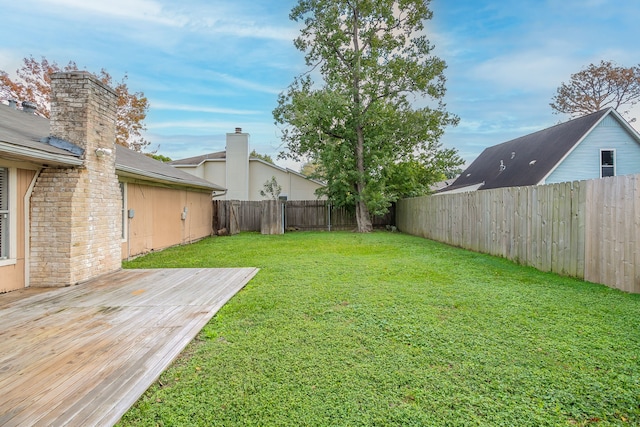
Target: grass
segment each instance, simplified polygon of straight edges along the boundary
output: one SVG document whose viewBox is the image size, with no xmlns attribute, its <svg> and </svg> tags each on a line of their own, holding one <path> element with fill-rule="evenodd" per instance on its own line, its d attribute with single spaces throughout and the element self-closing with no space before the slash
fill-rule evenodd
<svg viewBox="0 0 640 427">
<path fill-rule="evenodd" d="M 187 267 L 261 267 L 261 272 L 212 319 L 174 364 L 122 419 L 119 425 L 152 426 L 188 425 L 217 426 L 575 426 L 640 425 L 640 297 L 601 286 L 541 272 L 500 259 L 397 233 L 379 232 L 365 235 L 346 233 L 290 233 L 280 237 L 249 234 L 204 240 L 196 244 L 155 253 L 127 263 L 126 268 Z"/>
</svg>

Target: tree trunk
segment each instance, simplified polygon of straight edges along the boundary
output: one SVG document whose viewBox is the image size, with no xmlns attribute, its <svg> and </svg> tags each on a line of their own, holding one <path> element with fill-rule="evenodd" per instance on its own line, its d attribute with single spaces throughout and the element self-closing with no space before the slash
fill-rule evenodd
<svg viewBox="0 0 640 427">
<path fill-rule="evenodd" d="M 366 184 L 364 178 L 365 174 L 364 157 L 364 132 L 361 124 L 362 114 L 360 91 L 360 75 L 361 71 L 359 37 L 359 10 L 357 6 L 353 8 L 353 30 L 352 37 L 356 58 L 353 71 L 353 98 L 357 124 L 355 128 L 357 137 L 355 149 L 356 164 L 358 175 L 356 186 L 356 191 L 358 195 L 358 200 L 356 203 L 356 211 L 357 231 L 361 233 L 371 232 L 373 228 L 366 202 L 363 198 Z"/>
<path fill-rule="evenodd" d="M 356 212 L 357 228 L 357 232 L 361 233 L 365 233 L 372 232 L 373 228 L 368 209 L 364 201 L 358 201 L 356 204 Z"/>
<path fill-rule="evenodd" d="M 356 155 L 356 164 L 358 172 L 358 181 L 356 184 L 356 191 L 358 195 L 358 200 L 356 203 L 356 211 L 357 231 L 361 233 L 371 232 L 373 229 L 369 212 L 365 201 L 363 198 L 365 188 L 364 173 L 364 136 L 361 126 L 356 127 L 357 140 L 355 153 Z"/>
</svg>

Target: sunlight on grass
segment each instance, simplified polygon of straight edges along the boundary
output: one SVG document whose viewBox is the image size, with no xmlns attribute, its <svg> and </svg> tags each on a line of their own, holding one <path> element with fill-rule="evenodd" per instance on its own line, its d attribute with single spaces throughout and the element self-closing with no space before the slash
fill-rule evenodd
<svg viewBox="0 0 640 427">
<path fill-rule="evenodd" d="M 281 236 L 265 236 L 251 233 L 212 239 L 139 258 L 126 264 L 126 268 L 210 267 L 260 267 L 258 275 L 217 314 L 177 361 L 123 418 L 120 425 L 212 425 L 237 426 L 306 425 L 382 426 L 565 425 L 639 425 L 640 417 L 640 295 L 629 295 L 612 289 L 522 267 L 502 259 L 468 252 L 404 234 L 379 232 L 365 235 L 349 233 L 292 233 Z"/>
</svg>

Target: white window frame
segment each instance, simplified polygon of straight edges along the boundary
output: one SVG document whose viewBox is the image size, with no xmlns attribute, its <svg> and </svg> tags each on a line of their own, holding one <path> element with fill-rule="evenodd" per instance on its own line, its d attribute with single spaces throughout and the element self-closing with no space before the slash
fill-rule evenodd
<svg viewBox="0 0 640 427">
<path fill-rule="evenodd" d="M 17 185 L 17 169 L 12 167 L 4 166 L 0 165 L 1 168 L 8 170 L 8 183 L 7 187 L 8 193 L 8 210 L 2 212 L 2 214 L 8 215 L 9 222 L 8 229 L 8 249 L 6 257 L 0 258 L 0 267 L 10 265 L 15 265 L 17 262 Z"/>
<path fill-rule="evenodd" d="M 603 152 L 612 152 L 613 162 L 613 175 L 610 176 L 617 176 L 617 165 L 616 150 L 611 148 L 609 149 L 600 149 L 599 154 L 599 174 L 600 178 L 607 177 L 610 175 L 604 176 L 603 173 L 603 168 L 606 167 L 612 167 L 608 165 L 603 165 L 602 158 Z"/>
</svg>

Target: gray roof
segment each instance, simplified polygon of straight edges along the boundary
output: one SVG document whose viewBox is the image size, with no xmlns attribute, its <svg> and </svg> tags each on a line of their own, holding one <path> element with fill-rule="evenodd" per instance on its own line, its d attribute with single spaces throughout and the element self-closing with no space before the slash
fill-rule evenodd
<svg viewBox="0 0 640 427">
<path fill-rule="evenodd" d="M 452 184 L 442 191 L 448 191 L 485 183 L 478 189 L 488 189 L 506 187 L 536 185 L 540 183 L 572 149 L 577 144 L 607 115 L 613 112 L 615 117 L 623 121 L 612 108 L 608 108 L 528 135 L 487 148 L 471 164 Z"/>
<path fill-rule="evenodd" d="M 133 176 L 137 176 L 159 182 L 184 185 L 197 188 L 208 189 L 216 191 L 223 191 L 225 188 L 171 166 L 140 153 L 122 146 L 116 145 L 116 169 L 119 175 Z"/>
<path fill-rule="evenodd" d="M 82 164 L 81 154 L 71 152 L 58 146 L 64 146 L 65 142 L 59 140 L 53 141 L 58 147 L 49 144 L 49 120 L 5 105 L 0 104 L 0 155 L 5 158 L 62 166 L 76 166 Z M 120 175 L 149 180 L 153 182 L 163 183 L 223 192 L 224 188 L 149 157 L 124 147 L 116 146 L 116 172 Z"/>
<path fill-rule="evenodd" d="M 218 152 L 210 153 L 198 156 L 182 159 L 177 160 L 169 162 L 168 163 L 172 165 L 197 166 L 207 160 L 217 160 L 226 159 L 226 151 L 220 151 Z"/>
<path fill-rule="evenodd" d="M 178 167 L 181 166 L 197 166 L 207 161 L 226 160 L 226 151 L 220 151 L 197 156 L 168 162 L 168 164 Z M 288 168 L 281 167 L 273 163 L 269 162 L 257 157 L 250 156 L 248 160 L 260 162 L 266 165 L 280 170 L 284 172 L 295 174 L 305 179 L 322 186 L 326 186 L 326 183 L 317 180 L 309 177 L 301 173 Z"/>
<path fill-rule="evenodd" d="M 66 150 L 56 147 L 44 142 L 49 134 L 49 120 L 31 113 L 27 113 L 0 103 L 0 152 L 6 157 L 18 160 L 35 160 L 58 165 L 78 165 L 82 163 L 78 156 Z"/>
</svg>

